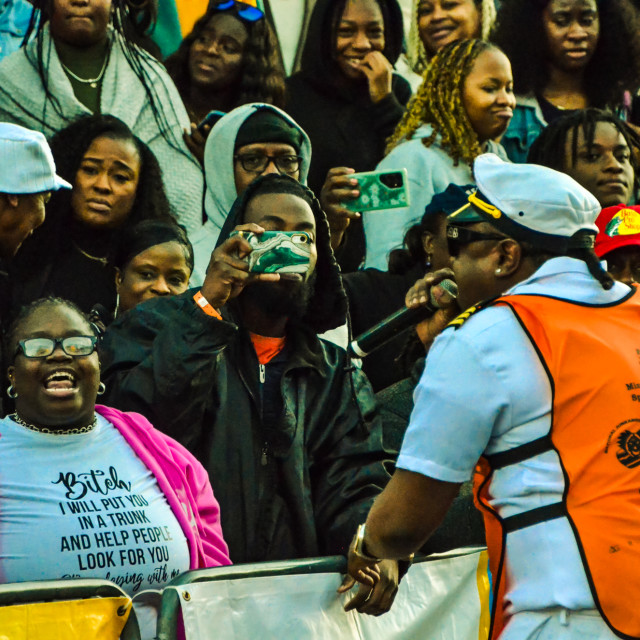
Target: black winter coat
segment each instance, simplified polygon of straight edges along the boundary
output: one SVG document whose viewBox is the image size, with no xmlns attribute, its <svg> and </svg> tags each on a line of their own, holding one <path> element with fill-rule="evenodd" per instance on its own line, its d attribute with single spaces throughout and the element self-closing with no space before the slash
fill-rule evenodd
<svg viewBox="0 0 640 640">
<path fill-rule="evenodd" d="M 192 302 L 193 290 L 175 298 L 149 300 L 113 323 L 106 333 L 101 356 L 109 403 L 118 408 L 143 413 L 154 425 L 186 446 L 207 467 L 215 495 L 220 504 L 223 532 L 234 563 L 317 556 L 324 554 L 345 554 L 358 524 L 364 521 L 372 503 L 389 479 L 380 421 L 374 414 L 375 401 L 368 382 L 360 371 L 349 371 L 344 351 L 303 328 L 292 328 L 287 337 L 288 358 L 281 379 L 283 408 L 280 419 L 269 430 L 263 425 L 258 361 L 247 331 L 235 324 L 227 307 L 223 311 L 226 322 L 208 316 Z"/>
</svg>

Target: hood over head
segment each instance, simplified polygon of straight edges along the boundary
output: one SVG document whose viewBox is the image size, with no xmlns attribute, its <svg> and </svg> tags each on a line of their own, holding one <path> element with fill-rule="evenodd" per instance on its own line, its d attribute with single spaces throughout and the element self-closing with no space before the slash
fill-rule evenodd
<svg viewBox="0 0 640 640">
<path fill-rule="evenodd" d="M 345 7 L 347 0 L 317 0 L 312 13 L 301 59 L 301 71 L 303 75 L 318 85 L 334 85 L 336 78 L 341 73 L 338 66 L 333 57 L 336 39 L 335 35 L 336 27 Z M 377 0 L 382 12 L 384 21 L 385 43 L 383 53 L 393 66 L 402 52 L 403 44 L 403 24 L 402 13 L 397 0 Z"/>
<path fill-rule="evenodd" d="M 204 166 L 206 186 L 204 204 L 206 216 L 218 229 L 222 228 L 227 216 L 237 197 L 234 175 L 234 158 L 236 147 L 236 139 L 240 130 L 245 122 L 258 111 L 267 110 L 282 119 L 285 124 L 299 131 L 301 138 L 299 154 L 302 158 L 300 169 L 300 183 L 306 184 L 311 156 L 311 143 L 306 133 L 288 114 L 272 105 L 261 103 L 250 103 L 234 109 L 221 118 L 213 127 L 207 139 L 204 154 Z M 268 141 L 261 137 L 260 142 Z M 280 142 L 278 137 L 274 142 Z"/>
<path fill-rule="evenodd" d="M 317 255 L 315 288 L 306 313 L 302 320 L 302 324 L 318 334 L 345 325 L 347 314 L 347 298 L 343 285 L 339 267 L 333 253 L 330 242 L 330 235 L 328 222 L 319 202 L 311 190 L 290 177 L 276 174 L 269 174 L 259 178 L 248 186 L 243 194 L 237 198 L 226 219 L 217 241 L 216 247 L 225 241 L 236 226 L 244 222 L 244 214 L 249 201 L 256 195 L 264 191 L 278 193 L 280 190 L 265 190 L 269 182 L 276 180 L 282 181 L 282 192 L 298 195 L 310 204 L 316 223 L 316 241 Z"/>
</svg>

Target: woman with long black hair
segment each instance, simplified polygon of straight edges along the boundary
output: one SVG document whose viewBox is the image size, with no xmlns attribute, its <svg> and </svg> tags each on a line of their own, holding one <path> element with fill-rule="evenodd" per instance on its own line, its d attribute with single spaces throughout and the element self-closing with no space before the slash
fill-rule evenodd
<svg viewBox="0 0 640 640">
<path fill-rule="evenodd" d="M 180 93 L 192 122 L 197 124 L 212 110 L 227 112 L 241 105 L 254 102 L 260 102 L 282 107 L 285 93 L 284 72 L 279 56 L 276 36 L 260 10 L 234 0 L 219 0 L 211 3 L 205 15 L 196 22 L 191 32 L 185 37 L 177 51 L 166 60 L 166 67 Z"/>
<path fill-rule="evenodd" d="M 15 311 L 36 299 L 50 295 L 63 296 L 88 312 L 98 303 L 111 312 L 116 307 L 115 254 L 122 231 L 143 220 L 160 220 L 174 222 L 164 190 L 159 165 L 153 153 L 123 122 L 111 116 L 89 116 L 80 119 L 58 133 L 51 139 L 51 146 L 58 170 L 73 185 L 72 189 L 52 197 L 45 222 L 24 244 L 19 257 L 12 265 L 13 303 Z"/>
<path fill-rule="evenodd" d="M 591 107 L 609 110 L 625 117 L 631 105 L 630 94 L 634 94 L 640 83 L 640 46 L 637 35 L 640 25 L 637 11 L 629 0 L 511 0 L 501 4 L 493 39 L 505 52 L 512 64 L 517 103 L 512 120 L 501 141 L 512 162 L 525 162 L 529 148 L 545 126 L 574 111 Z"/>
<path fill-rule="evenodd" d="M 411 92 L 408 82 L 393 72 L 393 65 L 401 53 L 403 37 L 402 15 L 397 0 L 317 0 L 311 17 L 301 63 L 301 70 L 287 80 L 287 111 L 303 128 L 311 140 L 313 151 L 308 178 L 309 187 L 318 195 L 324 190 L 322 200 L 333 231 L 345 222 L 345 211 L 339 204 L 353 195 L 342 198 L 342 191 L 352 189 L 349 173 L 373 170 L 384 154 L 386 138 L 391 135 L 402 116 Z M 349 227 L 340 245 L 333 244 L 343 271 L 352 271 L 358 268 L 364 256 L 364 238 L 360 219 L 346 220 Z"/>
<path fill-rule="evenodd" d="M 33 3 L 41 10 L 32 19 L 30 39 L 26 45 L 0 63 L 0 120 L 22 125 L 50 136 L 65 127 L 78 117 L 91 114 L 111 114 L 123 120 L 140 140 L 147 144 L 156 156 L 161 167 L 168 197 L 174 213 L 188 231 L 195 231 L 202 223 L 203 176 L 201 168 L 186 146 L 182 136 L 190 122 L 176 88 L 161 64 L 132 41 L 154 22 L 154 2 L 134 3 L 129 0 L 37 0 Z"/>
</svg>

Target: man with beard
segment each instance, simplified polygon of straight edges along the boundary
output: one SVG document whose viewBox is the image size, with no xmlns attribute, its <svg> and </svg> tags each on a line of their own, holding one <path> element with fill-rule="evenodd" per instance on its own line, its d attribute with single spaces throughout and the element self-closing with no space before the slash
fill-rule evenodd
<svg viewBox="0 0 640 640">
<path fill-rule="evenodd" d="M 328 223 L 318 203 L 309 190 L 291 177 L 273 174 L 256 179 L 236 202 L 223 228 L 202 287 L 173 298 L 151 300 L 136 307 L 110 326 L 104 339 L 103 368 L 109 403 L 121 409 L 138 411 L 193 452 L 206 467 L 221 507 L 225 537 L 234 563 L 346 553 L 352 530 L 362 520 L 388 480 L 379 419 L 374 415 L 375 403 L 368 381 L 360 371 L 351 367 L 345 351 L 316 335 L 346 322 L 346 298 L 330 244 Z M 258 275 L 249 273 L 246 258 L 252 249 L 244 236 L 230 235 L 233 230 L 259 234 L 265 230 L 306 231 L 312 239 L 310 266 L 303 276 Z M 394 561 L 381 564 L 384 583 L 365 603 L 368 587 L 355 600 L 361 611 L 377 614 L 392 604 L 398 568 Z"/>
</svg>

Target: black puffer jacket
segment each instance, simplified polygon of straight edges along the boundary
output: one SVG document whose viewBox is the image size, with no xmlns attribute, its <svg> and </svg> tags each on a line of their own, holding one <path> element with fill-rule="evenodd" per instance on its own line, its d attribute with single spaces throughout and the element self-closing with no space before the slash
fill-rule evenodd
<svg viewBox="0 0 640 640">
<path fill-rule="evenodd" d="M 193 291 L 174 298 L 152 300 L 110 325 L 105 337 L 102 357 L 109 405 L 144 414 L 154 425 L 186 446 L 208 469 L 214 492 L 221 506 L 223 531 L 234 563 L 345 553 L 357 525 L 365 520 L 371 504 L 388 480 L 379 419 L 374 418 L 374 398 L 367 380 L 359 371 L 348 371 L 345 352 L 299 326 L 287 334 L 289 354 L 282 377 L 283 412 L 272 429 L 263 428 L 258 361 L 248 334 L 225 311 L 226 323 L 205 315 L 192 301 Z"/>
<path fill-rule="evenodd" d="M 108 405 L 145 414 L 154 425 L 186 446 L 205 465 L 221 508 L 222 528 L 234 563 L 345 553 L 358 524 L 364 521 L 372 503 L 389 479 L 380 421 L 375 412 L 375 399 L 365 375 L 352 368 L 344 350 L 319 338 L 316 334 L 345 322 L 346 298 L 329 244 L 328 224 L 316 200 L 312 207 L 316 219 L 317 283 L 306 315 L 299 324 L 288 323 L 285 350 L 264 367 L 260 367 L 252 342 L 233 303 L 221 309 L 225 322 L 206 315 L 193 301 L 194 290 L 173 298 L 148 300 L 112 323 L 105 336 L 101 355 Z M 221 232 L 219 244 L 243 218 L 244 208 L 265 177 L 253 182 L 235 204 Z M 266 390 L 280 387 L 281 397 Z M 262 403 L 262 394 L 271 401 Z"/>
</svg>

